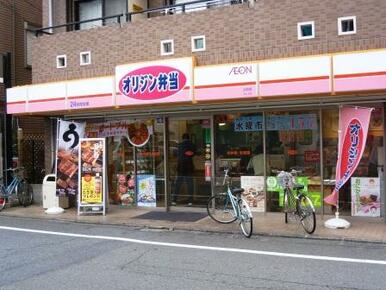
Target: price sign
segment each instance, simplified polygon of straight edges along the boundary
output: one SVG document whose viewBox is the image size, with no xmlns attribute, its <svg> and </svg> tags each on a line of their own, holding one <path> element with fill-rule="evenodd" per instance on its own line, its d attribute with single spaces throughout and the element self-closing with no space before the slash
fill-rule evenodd
<svg viewBox="0 0 386 290">
<path fill-rule="evenodd" d="M 79 176 L 80 192 L 78 202 L 78 214 L 87 213 L 101 213 L 105 214 L 105 192 L 106 184 L 105 180 L 106 174 L 105 167 L 106 163 L 105 140 L 104 138 L 80 138 L 79 163 L 79 169 L 80 171 Z"/>
</svg>

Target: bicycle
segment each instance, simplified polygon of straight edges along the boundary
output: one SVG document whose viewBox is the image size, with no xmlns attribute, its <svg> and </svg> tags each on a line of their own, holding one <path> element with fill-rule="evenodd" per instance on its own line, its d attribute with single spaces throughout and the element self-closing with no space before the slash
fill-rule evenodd
<svg viewBox="0 0 386 290">
<path fill-rule="evenodd" d="M 32 204 L 33 198 L 33 192 L 32 187 L 24 178 L 19 175 L 19 172 L 25 168 L 16 168 L 12 169 L 8 169 L 4 171 L 11 171 L 13 176 L 11 183 L 7 186 L 0 184 L 0 211 L 3 210 L 7 202 L 8 202 L 13 198 L 17 198 L 20 205 L 25 207 Z M 4 178 L 0 177 L 0 180 Z"/>
<path fill-rule="evenodd" d="M 272 172 L 277 174 L 278 181 L 281 186 L 284 190 L 284 203 L 285 223 L 288 223 L 288 214 L 294 214 L 299 220 L 304 229 L 308 234 L 312 234 L 316 228 L 316 222 L 315 209 L 309 197 L 304 193 L 300 192 L 300 190 L 304 189 L 304 185 L 296 184 L 295 180 L 295 176 L 301 171 L 292 170 L 290 172 L 274 170 Z"/>
<path fill-rule="evenodd" d="M 244 190 L 245 189 L 239 188 L 232 189 L 230 185 L 229 174 L 228 176 L 229 169 L 224 170 L 225 174 L 223 182 L 223 186 L 227 185 L 227 189 L 226 192 L 217 194 L 209 198 L 207 205 L 207 211 L 209 216 L 215 221 L 224 224 L 228 224 L 233 222 L 237 220 L 239 221 L 239 225 L 244 236 L 248 238 L 251 237 L 253 229 L 253 217 L 250 208 L 248 204 L 241 196 Z"/>
</svg>

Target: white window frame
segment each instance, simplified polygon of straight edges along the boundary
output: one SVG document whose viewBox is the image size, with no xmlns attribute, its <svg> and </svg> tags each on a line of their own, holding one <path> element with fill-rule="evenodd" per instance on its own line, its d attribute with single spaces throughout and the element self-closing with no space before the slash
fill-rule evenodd
<svg viewBox="0 0 386 290">
<path fill-rule="evenodd" d="M 298 38 L 298 40 L 304 40 L 311 39 L 315 38 L 315 22 L 313 21 L 309 21 L 305 22 L 301 22 L 297 24 Z M 311 25 L 312 27 L 312 35 L 308 36 L 302 36 L 302 34 L 301 27 L 306 25 Z"/>
<path fill-rule="evenodd" d="M 173 55 L 174 53 L 174 41 L 173 39 L 169 39 L 167 40 L 162 40 L 160 43 L 160 48 L 161 56 Z M 171 52 L 165 52 L 164 49 L 164 44 L 168 44 L 166 43 L 171 43 Z"/>
<path fill-rule="evenodd" d="M 90 65 L 91 63 L 91 52 L 89 51 L 83 51 L 85 52 L 80 52 L 80 64 L 81 66 Z M 85 63 L 87 62 L 83 62 L 83 57 L 84 55 L 88 55 L 89 57 L 89 62 Z"/>
<path fill-rule="evenodd" d="M 343 35 L 347 35 L 356 34 L 357 30 L 356 20 L 356 16 L 347 16 L 345 17 L 341 17 L 337 19 L 338 29 L 338 34 L 339 36 Z M 353 31 L 343 32 L 342 29 L 342 21 L 346 21 L 344 20 L 353 20 Z"/>
<path fill-rule="evenodd" d="M 61 68 L 66 68 L 67 66 L 67 59 L 66 55 L 59 55 L 57 56 L 56 57 L 56 67 L 60 69 Z M 65 59 L 64 60 L 64 66 L 61 66 L 59 60 L 61 58 Z"/>
<path fill-rule="evenodd" d="M 206 44 L 205 35 L 201 35 L 197 36 L 192 36 L 191 38 L 191 42 L 192 52 L 196 52 L 205 51 L 206 49 Z M 203 41 L 203 47 L 201 48 L 196 48 L 195 45 L 195 40 L 197 40 L 198 39 L 202 39 Z"/>
</svg>

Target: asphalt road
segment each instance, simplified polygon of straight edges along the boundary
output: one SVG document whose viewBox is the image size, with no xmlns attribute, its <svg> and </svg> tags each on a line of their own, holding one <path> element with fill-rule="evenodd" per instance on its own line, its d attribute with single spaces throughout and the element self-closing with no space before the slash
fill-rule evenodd
<svg viewBox="0 0 386 290">
<path fill-rule="evenodd" d="M 373 289 L 386 289 L 386 245 L 380 244 L 254 236 L 250 239 L 243 238 L 241 234 L 236 235 L 178 231 L 169 231 L 138 229 L 117 226 L 95 225 L 64 222 L 0 217 L 0 289 L 171 289 Z M 39 230 L 47 232 L 29 232 L 15 231 L 15 228 Z M 289 253 L 296 255 L 289 257 L 282 256 Z M 347 261 L 340 258 L 356 259 Z"/>
</svg>

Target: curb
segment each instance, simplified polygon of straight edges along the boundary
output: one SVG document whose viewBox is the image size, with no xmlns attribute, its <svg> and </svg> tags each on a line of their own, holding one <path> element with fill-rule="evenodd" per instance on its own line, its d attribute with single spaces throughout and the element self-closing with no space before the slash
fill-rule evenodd
<svg viewBox="0 0 386 290">
<path fill-rule="evenodd" d="M 195 227 L 172 226 L 139 225 L 135 225 L 128 222 L 120 223 L 102 222 L 104 223 L 98 222 L 75 220 L 66 219 L 53 217 L 49 219 L 40 217 L 23 217 L 15 215 L 9 214 L 0 214 L 0 217 L 24 219 L 42 220 L 60 222 L 74 223 L 95 225 L 110 226 L 122 227 L 123 226 L 129 227 L 136 230 L 141 230 L 145 229 L 152 230 L 173 231 L 186 232 L 198 232 L 212 234 L 228 234 L 226 235 L 242 234 L 238 231 L 222 230 L 224 231 L 213 229 L 213 230 L 194 228 Z M 297 239 L 327 241 L 343 242 L 362 243 L 371 244 L 386 245 L 386 241 L 376 240 L 371 240 L 351 238 L 344 237 L 340 238 L 335 237 L 321 236 L 308 235 L 292 234 L 292 235 L 275 232 L 258 232 L 253 233 L 251 238 L 264 237 L 287 238 Z"/>
</svg>

